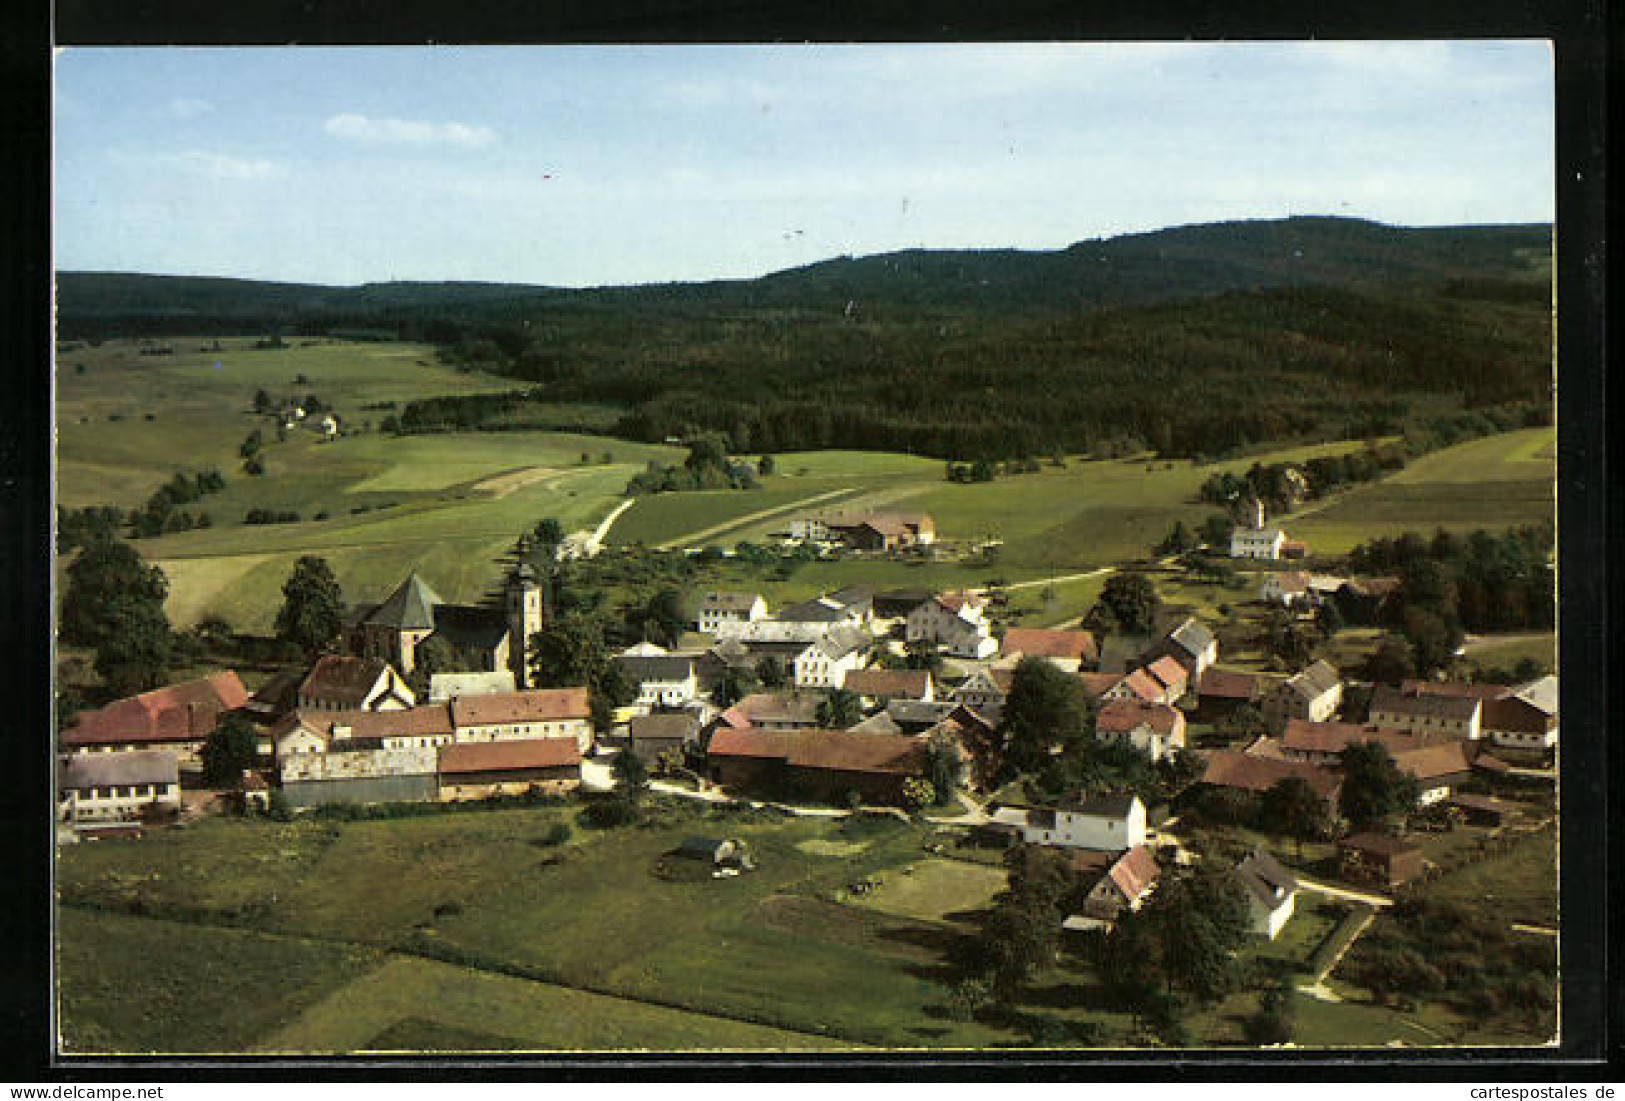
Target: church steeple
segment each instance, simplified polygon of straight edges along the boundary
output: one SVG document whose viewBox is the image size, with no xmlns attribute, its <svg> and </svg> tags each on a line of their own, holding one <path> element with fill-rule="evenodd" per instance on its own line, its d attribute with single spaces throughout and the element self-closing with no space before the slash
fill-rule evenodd
<svg viewBox="0 0 1625 1101">
<path fill-rule="evenodd" d="M 543 612 L 542 593 L 535 572 L 528 563 L 522 562 L 510 572 L 504 587 L 504 606 L 509 632 L 509 661 L 517 687 L 524 688 L 529 686 L 529 659 L 532 637 L 542 629 L 545 619 Z"/>
</svg>

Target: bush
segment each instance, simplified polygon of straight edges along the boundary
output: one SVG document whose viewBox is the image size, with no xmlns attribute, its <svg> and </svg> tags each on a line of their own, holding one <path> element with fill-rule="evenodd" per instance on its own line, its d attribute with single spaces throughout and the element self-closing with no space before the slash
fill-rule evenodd
<svg viewBox="0 0 1625 1101">
<path fill-rule="evenodd" d="M 543 843 L 552 846 L 558 846 L 567 843 L 573 835 L 573 830 L 567 821 L 556 821 L 542 837 Z"/>
</svg>

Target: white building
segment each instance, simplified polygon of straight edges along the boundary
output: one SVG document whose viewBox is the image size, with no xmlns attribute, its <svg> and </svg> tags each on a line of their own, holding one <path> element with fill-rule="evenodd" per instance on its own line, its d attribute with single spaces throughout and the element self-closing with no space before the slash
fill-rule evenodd
<svg viewBox="0 0 1625 1101">
<path fill-rule="evenodd" d="M 1281 556 L 1282 545 L 1286 542 L 1286 534 L 1277 527 L 1256 528 L 1236 527 L 1231 536 L 1230 557 L 1263 560 L 1278 560 Z"/>
<path fill-rule="evenodd" d="M 906 624 L 906 637 L 909 642 L 941 646 L 953 656 L 974 659 L 986 659 L 997 652 L 998 644 L 991 636 L 991 630 L 985 616 L 985 602 L 981 597 L 965 592 L 939 593 L 909 613 Z"/>
<path fill-rule="evenodd" d="M 1052 808 L 1028 807 L 1002 807 L 992 818 L 994 824 L 1018 829 L 1023 843 L 1108 851 L 1121 851 L 1145 843 L 1145 807 L 1135 795 L 1110 795 Z"/>
<path fill-rule="evenodd" d="M 797 687 L 833 689 L 843 687 L 847 673 L 862 668 L 867 649 L 873 638 L 859 627 L 846 624 L 837 624 L 829 629 L 821 639 L 796 655 L 792 663 L 794 683 Z"/>
<path fill-rule="evenodd" d="M 646 712 L 652 708 L 680 708 L 695 700 L 698 693 L 696 655 L 671 653 L 650 643 L 641 643 L 616 656 L 615 661 L 625 675 L 638 686 L 637 707 Z"/>
<path fill-rule="evenodd" d="M 1243 887 L 1248 901 L 1251 931 L 1255 934 L 1273 940 L 1293 914 L 1298 883 L 1293 875 L 1268 853 L 1256 849 L 1237 865 L 1235 872 Z"/>
<path fill-rule="evenodd" d="M 118 753 L 69 755 L 59 759 L 57 777 L 60 811 L 65 822 L 89 824 L 138 821 L 154 811 L 173 811 L 179 808 L 180 791 L 177 754 L 164 750 L 138 750 Z"/>
<path fill-rule="evenodd" d="M 711 634 L 718 634 L 722 623 L 749 623 L 767 618 L 767 604 L 759 593 L 723 592 L 710 592 L 701 599 L 697 614 L 697 627 L 700 632 Z"/>
</svg>

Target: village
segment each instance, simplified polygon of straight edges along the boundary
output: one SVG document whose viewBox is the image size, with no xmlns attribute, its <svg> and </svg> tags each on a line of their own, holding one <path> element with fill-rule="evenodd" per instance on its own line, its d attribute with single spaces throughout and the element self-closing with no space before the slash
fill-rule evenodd
<svg viewBox="0 0 1625 1101">
<path fill-rule="evenodd" d="M 635 821 L 641 799 L 774 809 L 789 816 L 894 815 L 936 825 L 949 845 L 1015 869 L 1023 849 L 1058 854 L 1066 881 L 1055 914 L 1057 937 L 1103 938 L 1151 901 L 1165 881 L 1219 868 L 1245 904 L 1247 935 L 1264 944 L 1284 936 L 1304 898 L 1353 910 L 1317 933 L 1316 966 L 1303 988 L 1313 993 L 1381 909 L 1420 896 L 1462 848 L 1437 844 L 1441 835 L 1478 836 L 1477 850 L 1550 826 L 1558 733 L 1556 676 L 1503 685 L 1418 677 L 1373 684 L 1320 658 L 1280 673 L 1227 668 L 1215 625 L 1168 607 L 1114 629 L 1021 627 L 997 623 L 997 592 L 848 587 L 775 609 L 756 591 L 695 592 L 678 646 L 641 642 L 609 656 L 627 699 L 605 708 L 587 683 L 539 688 L 537 642 L 549 618 L 548 579 L 526 561 L 508 568 L 497 593 L 485 604 L 448 604 L 415 572 L 375 603 L 349 607 L 339 644 L 305 665 L 283 669 L 251 693 L 232 670 L 153 690 L 81 714 L 60 734 L 60 842 L 132 838 L 204 815 L 245 815 L 276 823 L 334 807 L 577 801 L 589 826 Z M 1399 579 L 1306 572 L 1305 552 L 1251 500 L 1243 504 L 1224 556 L 1246 572 L 1254 606 L 1312 624 L 1326 606 L 1353 622 L 1373 622 Z M 929 514 L 870 510 L 797 514 L 783 527 L 782 544 L 881 557 L 917 554 L 938 538 Z M 757 864 L 744 840 L 724 834 L 683 839 L 661 866 L 692 861 L 715 877 L 748 874 Z M 226 731 L 252 732 L 252 758 L 229 783 L 203 776 Z M 419 656 L 451 643 L 476 669 L 424 675 Z M 875 885 L 859 875 L 844 891 L 857 897 Z M 1134 595 L 1145 583 L 1130 573 L 1117 592 Z M 1305 863 L 1305 842 L 1329 855 Z"/>
</svg>

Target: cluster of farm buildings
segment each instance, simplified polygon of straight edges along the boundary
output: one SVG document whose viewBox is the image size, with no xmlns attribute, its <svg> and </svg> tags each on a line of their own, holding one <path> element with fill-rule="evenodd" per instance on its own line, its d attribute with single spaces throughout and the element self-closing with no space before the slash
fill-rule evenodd
<svg viewBox="0 0 1625 1101">
<path fill-rule="evenodd" d="M 1345 748 L 1376 741 L 1420 784 L 1422 804 L 1456 802 L 1467 814 L 1493 811 L 1471 780 L 1507 771 L 1498 750 L 1551 751 L 1558 740 L 1556 677 L 1515 687 L 1430 681 L 1373 686 L 1362 721 L 1348 721 L 1340 671 L 1321 660 L 1289 676 L 1222 668 L 1216 635 L 1196 617 L 1181 617 L 1148 635 L 1098 634 L 1080 629 L 992 628 L 985 596 L 975 592 L 846 588 L 774 610 L 758 592 L 709 592 L 700 597 L 693 624 L 704 644 L 674 651 L 643 642 L 613 657 L 638 696 L 606 729 L 595 729 L 587 687 L 533 688 L 527 644 L 544 617 L 535 577 L 521 567 L 486 605 L 448 604 L 414 573 L 382 602 L 352 610 L 346 654 L 328 654 L 249 693 L 232 671 L 156 690 L 84 714 L 60 735 L 59 797 L 63 821 L 84 832 L 128 829 L 178 806 L 182 772 L 197 769 L 205 740 L 228 713 L 247 715 L 257 729 L 262 766 L 244 774 L 239 797 L 264 803 L 275 789 L 291 809 L 329 804 L 462 800 L 577 789 L 594 757 L 631 752 L 648 764 L 677 759 L 697 785 L 741 796 L 878 804 L 903 802 L 905 784 L 925 772 L 928 745 L 952 745 L 970 794 L 987 794 L 1000 767 L 1001 717 L 1020 660 L 1042 659 L 1075 679 L 1095 706 L 1093 735 L 1159 760 L 1181 750 L 1201 758 L 1200 784 L 1258 795 L 1287 777 L 1302 778 L 1335 818 Z M 1061 806 L 991 806 L 985 830 L 1028 843 L 1063 847 L 1096 885 L 1071 927 L 1096 928 L 1142 903 L 1160 874 L 1140 800 L 1132 795 L 1107 793 Z M 1251 899 L 1256 931 L 1272 937 L 1290 913 L 1296 882 L 1271 856 L 1255 851 L 1236 869 Z M 812 518 L 800 524 L 800 537 L 919 542 L 935 538 L 929 517 Z M 1258 598 L 1288 603 L 1345 597 L 1381 600 L 1385 581 L 1270 574 Z M 433 674 L 424 700 L 407 686 L 417 647 L 437 633 L 481 658 L 482 672 Z M 1415 848 L 1379 835 L 1344 839 L 1348 857 L 1391 883 L 1416 872 Z M 1257 709 L 1264 727 L 1239 747 L 1203 750 L 1190 744 L 1188 723 L 1219 723 L 1245 705 Z M 784 686 L 719 703 L 717 690 L 735 674 L 756 676 L 767 662 L 777 667 Z M 830 729 L 825 701 L 838 689 L 855 696 L 862 713 L 844 729 Z M 935 648 L 952 676 L 882 659 Z"/>
</svg>

